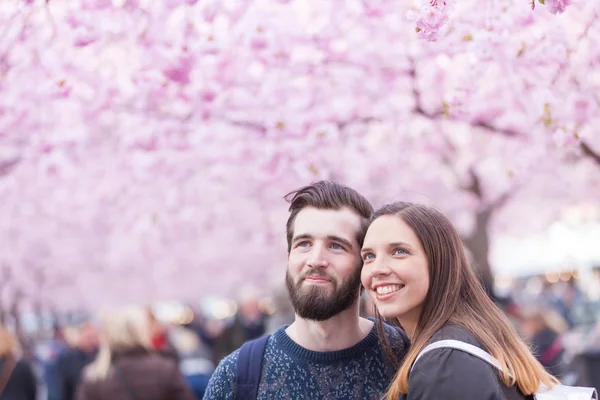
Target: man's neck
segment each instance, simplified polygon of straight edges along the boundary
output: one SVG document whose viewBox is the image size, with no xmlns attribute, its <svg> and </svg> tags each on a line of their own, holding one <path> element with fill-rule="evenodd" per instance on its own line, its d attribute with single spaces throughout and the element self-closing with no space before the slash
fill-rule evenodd
<svg viewBox="0 0 600 400">
<path fill-rule="evenodd" d="M 366 337 L 372 329 L 373 325 L 372 321 L 359 317 L 358 307 L 351 307 L 351 308 L 325 321 L 315 321 L 304 319 L 296 315 L 295 321 L 285 331 L 291 339 L 299 345 L 309 350 L 314 351 L 324 352 L 341 350 L 349 348 L 355 345 Z"/>
</svg>

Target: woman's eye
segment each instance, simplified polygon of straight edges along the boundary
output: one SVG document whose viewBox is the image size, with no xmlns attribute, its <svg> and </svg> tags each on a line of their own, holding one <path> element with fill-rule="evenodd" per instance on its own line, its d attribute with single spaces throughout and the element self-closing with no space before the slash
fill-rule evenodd
<svg viewBox="0 0 600 400">
<path fill-rule="evenodd" d="M 408 253 L 404 250 L 400 248 L 396 249 L 395 249 L 393 253 L 395 255 L 403 255 Z"/>
</svg>

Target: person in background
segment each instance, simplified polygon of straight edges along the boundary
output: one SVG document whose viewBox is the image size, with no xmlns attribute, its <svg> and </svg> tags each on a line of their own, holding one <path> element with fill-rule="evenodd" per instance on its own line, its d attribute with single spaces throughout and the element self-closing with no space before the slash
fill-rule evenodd
<svg viewBox="0 0 600 400">
<path fill-rule="evenodd" d="M 194 396 L 174 360 L 159 354 L 155 351 L 152 341 L 151 321 L 149 320 L 147 310 L 140 307 L 128 307 L 110 312 L 102 321 L 101 344 L 96 359 L 85 368 L 81 383 L 77 391 L 76 400 L 194 400 Z"/>
<path fill-rule="evenodd" d="M 70 348 L 65 336 L 68 329 L 55 326 L 53 329 L 53 337 L 40 343 L 37 347 L 36 353 L 43 367 L 43 376 L 46 386 L 48 396 L 48 400 L 62 400 L 59 369 L 59 360 Z"/>
<path fill-rule="evenodd" d="M 75 337 L 72 338 L 74 346 L 68 350 L 59 358 L 58 365 L 60 388 L 63 400 L 73 400 L 75 397 L 75 392 L 79 382 L 83 368 L 95 358 L 98 349 L 99 341 L 98 333 L 96 327 L 89 322 L 85 322 L 77 328 Z"/>
<path fill-rule="evenodd" d="M 217 360 L 215 348 L 217 340 L 222 334 L 225 328 L 223 321 L 214 319 L 210 320 L 204 316 L 201 310 L 194 310 L 191 306 L 193 317 L 191 321 L 181 326 L 195 333 L 198 339 L 199 351 L 205 359 L 212 361 L 213 364 L 217 364 L 220 359 Z"/>
<path fill-rule="evenodd" d="M 245 342 L 262 336 L 266 331 L 267 316 L 260 308 L 260 300 L 257 294 L 252 289 L 247 289 L 242 295 L 239 304 L 239 310 L 232 322 L 218 339 L 215 344 L 215 351 L 218 355 L 219 360 L 223 357 L 229 354 L 238 348 Z"/>
<path fill-rule="evenodd" d="M 283 325 L 289 325 L 293 323 L 295 318 L 295 312 L 286 289 L 285 285 L 277 285 L 273 290 L 273 303 L 276 311 L 267 319 L 266 329 L 266 333 L 273 333 Z"/>
<path fill-rule="evenodd" d="M 37 382 L 32 368 L 27 363 L 20 359 L 20 347 L 15 336 L 4 327 L 0 325 L 0 400 L 36 400 L 37 390 Z"/>
<path fill-rule="evenodd" d="M 179 327 L 173 327 L 171 335 L 173 345 L 179 355 L 180 362 L 179 364 L 180 370 L 196 396 L 198 400 L 202 399 L 209 380 L 215 368 L 215 365 L 212 360 L 212 351 L 206 347 L 199 337 L 197 333 L 186 327 L 183 326 Z"/>
<path fill-rule="evenodd" d="M 367 294 L 363 292 L 361 295 L 360 300 L 360 315 L 365 318 L 376 318 L 376 312 L 374 304 L 372 300 Z"/>
<path fill-rule="evenodd" d="M 568 324 L 557 311 L 548 307 L 532 307 L 524 308 L 521 313 L 522 326 L 522 333 L 532 346 L 537 359 L 546 369 L 549 373 L 561 379 L 566 371 L 566 365 L 563 358 L 564 353 L 564 349 L 561 337 L 568 329 Z"/>
<path fill-rule="evenodd" d="M 147 312 L 151 336 L 151 344 L 154 350 L 165 357 L 173 359 L 177 364 L 179 360 L 177 352 L 170 341 L 169 336 L 169 326 L 166 324 L 158 320 L 152 310 L 148 307 Z"/>
</svg>

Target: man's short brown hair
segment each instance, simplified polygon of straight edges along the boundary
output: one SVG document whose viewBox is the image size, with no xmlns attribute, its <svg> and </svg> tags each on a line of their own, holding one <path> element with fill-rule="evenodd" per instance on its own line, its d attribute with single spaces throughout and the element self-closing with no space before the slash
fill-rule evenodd
<svg viewBox="0 0 600 400">
<path fill-rule="evenodd" d="M 296 217 L 301 210 L 307 207 L 312 207 L 323 210 L 339 210 L 343 208 L 348 208 L 357 214 L 361 220 L 361 228 L 357 234 L 357 243 L 362 246 L 374 209 L 366 198 L 353 189 L 339 183 L 332 181 L 319 181 L 310 185 L 302 187 L 287 194 L 284 199 L 290 203 L 289 209 L 290 213 L 286 226 L 288 249 L 289 253 L 291 249 L 291 244 L 294 232 L 294 224 Z"/>
</svg>

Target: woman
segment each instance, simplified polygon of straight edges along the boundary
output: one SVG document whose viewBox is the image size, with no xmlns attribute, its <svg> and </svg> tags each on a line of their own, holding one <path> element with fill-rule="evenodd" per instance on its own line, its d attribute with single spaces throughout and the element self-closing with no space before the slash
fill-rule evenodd
<svg viewBox="0 0 600 400">
<path fill-rule="evenodd" d="M 37 385 L 35 376 L 30 366 L 19 358 L 20 347 L 15 336 L 4 327 L 0 326 L 0 400 L 36 400 L 36 395 Z"/>
<path fill-rule="evenodd" d="M 185 381 L 175 361 L 156 354 L 152 348 L 152 342 L 148 314 L 143 308 L 131 307 L 110 314 L 104 321 L 100 348 L 96 360 L 85 368 L 82 384 L 78 387 L 77 400 L 142 400 L 194 400 L 194 396 Z"/>
<path fill-rule="evenodd" d="M 435 399 L 456 400 L 471 399 L 491 400 L 532 399 L 541 382 L 549 387 L 558 381 L 546 372 L 519 337 L 506 318 L 486 294 L 477 278 L 468 265 L 459 235 L 449 221 L 440 212 L 422 205 L 399 202 L 384 206 L 376 212 L 366 235 L 362 251 L 363 260 L 362 283 L 375 303 L 379 319 L 396 319 L 411 339 L 412 345 L 387 394 L 387 399 Z M 415 363 L 416 358 L 427 344 L 448 339 L 462 341 L 483 349 L 499 360 L 503 370 L 511 373 L 500 372 L 486 362 L 468 353 L 448 348 L 439 348 L 425 354 Z"/>
</svg>

